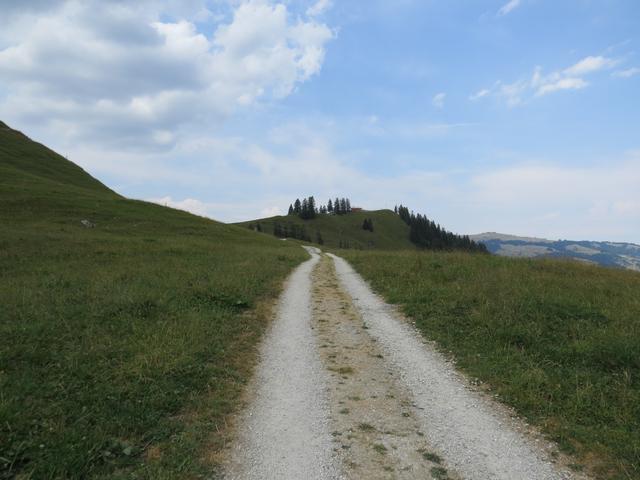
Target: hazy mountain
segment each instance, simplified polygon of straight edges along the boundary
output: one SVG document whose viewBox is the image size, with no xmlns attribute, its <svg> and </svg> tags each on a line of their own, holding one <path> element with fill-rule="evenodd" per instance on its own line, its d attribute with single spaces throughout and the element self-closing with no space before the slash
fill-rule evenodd
<svg viewBox="0 0 640 480">
<path fill-rule="evenodd" d="M 483 242 L 491 252 L 499 255 L 515 257 L 564 257 L 605 266 L 620 267 L 640 271 L 640 245 L 628 243 L 560 240 L 556 241 L 538 238 L 522 237 L 491 232 L 470 236 L 473 240 Z"/>
</svg>

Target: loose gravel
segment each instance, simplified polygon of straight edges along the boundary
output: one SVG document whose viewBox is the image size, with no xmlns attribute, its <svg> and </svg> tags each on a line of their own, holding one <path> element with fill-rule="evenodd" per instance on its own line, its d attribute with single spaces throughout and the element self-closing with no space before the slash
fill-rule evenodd
<svg viewBox="0 0 640 480">
<path fill-rule="evenodd" d="M 368 332 L 377 342 L 389 364 L 398 374 L 403 385 L 409 390 L 420 413 L 419 420 L 427 441 L 438 449 L 446 462 L 462 477 L 469 480 L 504 479 L 550 480 L 574 478 L 573 474 L 554 464 L 543 447 L 527 436 L 526 427 L 521 421 L 509 417 L 500 405 L 469 387 L 463 376 L 459 374 L 451 364 L 430 345 L 424 341 L 419 333 L 407 322 L 400 319 L 396 311 L 374 294 L 366 283 L 344 259 L 331 255 L 334 261 L 338 278 L 365 322 Z"/>
<path fill-rule="evenodd" d="M 319 258 L 319 250 L 312 248 L 307 248 L 312 258 L 299 266 L 289 278 L 279 302 L 277 316 L 261 347 L 261 359 L 249 394 L 251 399 L 239 422 L 238 438 L 230 453 L 230 461 L 226 468 L 226 478 L 248 480 L 258 479 L 299 480 L 330 479 L 340 478 L 340 469 L 333 451 L 332 438 L 329 430 L 327 392 L 327 374 L 320 362 L 316 340 L 311 325 L 311 273 Z"/>
</svg>

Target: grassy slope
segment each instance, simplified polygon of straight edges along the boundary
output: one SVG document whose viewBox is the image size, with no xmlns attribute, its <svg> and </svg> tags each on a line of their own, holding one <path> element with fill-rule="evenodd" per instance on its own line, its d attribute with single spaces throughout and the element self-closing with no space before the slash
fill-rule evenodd
<svg viewBox="0 0 640 480">
<path fill-rule="evenodd" d="M 390 302 L 400 304 L 422 332 L 454 355 L 459 365 L 471 375 L 489 384 L 504 400 L 546 431 L 567 450 L 576 454 L 581 462 L 595 468 L 598 478 L 625 479 L 640 478 L 640 294 L 640 275 L 634 272 L 601 268 L 554 260 L 521 260 L 469 254 L 403 252 L 347 252 L 342 253 Z"/>
<path fill-rule="evenodd" d="M 349 242 L 349 248 L 356 249 L 380 249 L 384 250 L 401 249 L 415 249 L 414 245 L 409 241 L 409 228 L 399 217 L 389 210 L 355 212 L 345 215 L 321 215 L 311 220 L 303 220 L 296 216 L 279 216 L 239 224 L 246 227 L 255 227 L 259 222 L 264 232 L 272 234 L 275 221 L 283 224 L 294 223 L 305 226 L 306 230 L 312 241 L 316 242 L 316 231 L 320 232 L 324 241 L 324 245 L 329 248 L 338 248 L 341 240 Z M 374 233 L 362 229 L 363 221 L 367 218 L 373 219 Z"/>
<path fill-rule="evenodd" d="M 233 409 L 250 369 L 254 347 L 266 323 L 267 310 L 261 300 L 276 295 L 283 277 L 307 255 L 293 244 L 170 209 L 120 197 L 62 157 L 0 124 L 0 361 L 0 478 L 12 478 L 19 473 L 29 478 L 173 478 L 190 478 L 208 471 L 223 438 L 215 434 Z M 84 228 L 80 222 L 85 218 L 96 224 L 95 228 Z"/>
</svg>

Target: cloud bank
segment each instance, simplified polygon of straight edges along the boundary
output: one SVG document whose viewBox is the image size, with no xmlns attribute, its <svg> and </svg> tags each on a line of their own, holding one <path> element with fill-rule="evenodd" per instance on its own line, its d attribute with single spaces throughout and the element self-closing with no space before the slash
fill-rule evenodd
<svg viewBox="0 0 640 480">
<path fill-rule="evenodd" d="M 334 36 L 330 28 L 310 17 L 293 17 L 285 4 L 258 0 L 234 2 L 218 18 L 205 4 L 195 1 L 181 3 L 145 1 L 138 3 L 69 0 L 50 4 L 45 12 L 14 6 L 10 17 L 0 24 L 5 29 L 0 35 L 0 82 L 9 92 L 0 105 L 6 116 L 34 124 L 47 123 L 60 135 L 76 141 L 87 141 L 120 148 L 168 148 L 176 142 L 176 130 L 191 123 L 204 121 L 216 125 L 240 109 L 247 108 L 261 101 L 273 101 L 290 95 L 297 86 L 319 72 L 324 60 L 326 45 Z M 329 6 L 316 4 L 313 14 Z"/>
</svg>

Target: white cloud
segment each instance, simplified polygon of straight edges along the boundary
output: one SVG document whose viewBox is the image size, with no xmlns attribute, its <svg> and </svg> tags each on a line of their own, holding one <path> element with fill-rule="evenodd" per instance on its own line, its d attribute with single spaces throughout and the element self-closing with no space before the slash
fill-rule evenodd
<svg viewBox="0 0 640 480">
<path fill-rule="evenodd" d="M 541 96 L 546 94 L 563 90 L 575 90 L 587 87 L 588 83 L 582 77 L 595 73 L 602 70 L 613 68 L 620 61 L 602 56 L 587 56 L 573 65 L 561 71 L 557 71 L 545 76 L 542 75 L 540 67 L 537 67 L 531 80 L 531 87 L 536 89 L 536 95 Z"/>
<path fill-rule="evenodd" d="M 499 16 L 503 16 L 508 14 L 515 9 L 521 4 L 521 0 L 510 0 L 509 2 L 504 5 L 499 9 L 498 14 Z"/>
<path fill-rule="evenodd" d="M 564 75 L 571 77 L 579 77 L 604 69 L 608 69 L 613 67 L 618 63 L 616 60 L 600 56 L 588 56 L 570 67 L 564 70 Z"/>
<path fill-rule="evenodd" d="M 619 60 L 601 56 L 589 56 L 564 69 L 555 71 L 544 75 L 542 68 L 537 66 L 530 77 L 518 80 L 512 83 L 504 83 L 499 81 L 490 89 L 483 89 L 469 97 L 472 102 L 492 94 L 505 100 L 508 106 L 513 107 L 521 105 L 534 98 L 543 96 L 563 90 L 578 90 L 586 88 L 589 84 L 583 77 L 594 74 L 600 71 L 612 69 L 618 64 Z"/>
<path fill-rule="evenodd" d="M 239 109 L 246 108 L 262 100 L 278 99 L 291 94 L 296 87 L 318 73 L 322 66 L 327 43 L 334 34 L 324 23 L 292 17 L 284 4 L 261 0 L 234 1 L 228 16 L 216 22 L 202 1 L 181 2 L 148 0 L 138 3 L 67 0 L 47 10 L 14 9 L 10 20 L 0 20 L 0 83 L 8 93 L 0 105 L 6 119 L 31 124 L 47 124 L 59 135 L 66 135 L 68 141 L 108 144 L 112 148 L 168 148 L 175 143 L 181 127 L 196 122 L 215 126 Z M 211 22 L 201 32 L 196 25 L 204 18 Z"/>
<path fill-rule="evenodd" d="M 432 104 L 437 108 L 443 108 L 444 106 L 444 102 L 447 94 L 442 92 L 437 94 L 432 98 Z"/>
<path fill-rule="evenodd" d="M 317 2 L 307 9 L 306 14 L 309 16 L 313 17 L 321 15 L 331 7 L 333 3 L 332 0 L 318 0 Z"/>
<path fill-rule="evenodd" d="M 615 77 L 624 78 L 630 78 L 636 75 L 640 74 L 640 68 L 638 67 L 634 67 L 624 70 L 619 70 L 615 72 L 614 71 L 612 75 Z"/>
<path fill-rule="evenodd" d="M 580 78 L 561 78 L 561 79 L 542 84 L 537 91 L 536 95 L 542 96 L 543 95 L 561 90 L 565 90 L 580 89 L 585 88 L 589 84 Z"/>
<path fill-rule="evenodd" d="M 477 92 L 471 95 L 470 95 L 469 99 L 472 101 L 476 101 L 489 95 L 492 92 L 488 89 L 482 89 Z"/>
</svg>

